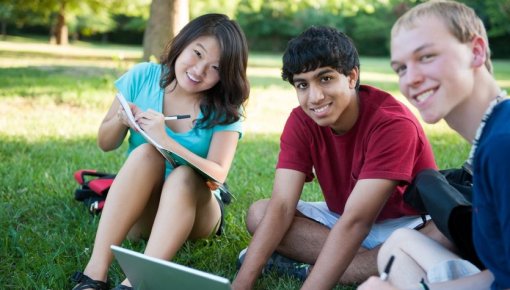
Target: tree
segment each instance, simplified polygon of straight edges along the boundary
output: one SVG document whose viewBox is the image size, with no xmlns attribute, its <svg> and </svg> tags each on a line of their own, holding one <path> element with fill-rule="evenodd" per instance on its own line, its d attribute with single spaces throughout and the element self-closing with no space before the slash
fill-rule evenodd
<svg viewBox="0 0 510 290">
<path fill-rule="evenodd" d="M 190 4 L 190 14 L 191 18 L 195 18 L 205 13 L 219 13 L 224 14 L 230 17 L 230 18 L 234 18 L 236 12 L 238 7 L 238 5 L 241 0 L 197 0 L 193 1 L 191 6 Z M 256 1 L 252 0 L 250 1 Z"/>
<path fill-rule="evenodd" d="M 144 34 L 143 45 L 143 60 L 147 61 L 154 57 L 159 57 L 162 53 L 167 42 L 172 39 L 189 20 L 189 5 L 188 0 L 153 0 L 151 4 L 149 20 Z"/>
<path fill-rule="evenodd" d="M 82 20 L 88 16 L 97 20 L 100 19 L 103 21 L 89 22 L 89 30 L 95 30 L 103 32 L 107 31 L 109 29 L 113 29 L 115 25 L 110 21 L 111 15 L 110 11 L 115 9 L 119 10 L 119 7 L 124 7 L 125 5 L 122 0 L 38 0 L 39 4 L 52 8 L 53 15 L 55 15 L 56 21 L 54 21 L 51 27 L 51 37 L 57 45 L 64 45 L 68 43 L 68 34 L 69 18 L 73 18 L 74 21 L 83 23 L 85 22 L 76 20 L 80 15 Z"/>
<path fill-rule="evenodd" d="M 110 11 L 119 11 L 124 7 L 132 6 L 133 1 L 137 5 L 142 2 L 148 0 L 132 0 L 127 3 L 122 0 L 26 0 L 20 1 L 0 0 L 0 8 L 7 7 L 8 2 L 12 6 L 12 10 L 2 10 L 2 19 L 6 19 L 11 21 L 15 21 L 17 26 L 22 26 L 26 24 L 39 25 L 47 25 L 50 29 L 50 37 L 53 42 L 60 45 L 68 43 L 68 28 L 70 20 L 76 22 L 77 17 L 81 16 L 83 18 L 92 15 L 103 15 L 103 20 L 106 13 L 110 17 Z M 92 30 L 105 31 L 104 25 L 109 22 L 105 20 L 97 27 Z M 89 23 L 89 25 L 96 26 L 96 23 Z M 114 25 L 110 25 L 110 29 L 113 29 Z"/>
<path fill-rule="evenodd" d="M 14 8 L 12 4 L 13 3 L 6 2 L 8 3 L 0 3 L 0 19 L 1 31 L 2 39 L 4 39 L 5 40 L 7 32 L 7 24 L 9 20 L 12 20 L 13 12 Z"/>
<path fill-rule="evenodd" d="M 55 39 L 55 43 L 58 45 L 67 45 L 68 43 L 68 28 L 66 20 L 66 5 L 67 5 L 66 1 L 61 1 L 58 5 L 58 11 L 56 15 L 56 23 L 52 28 L 52 39 Z"/>
<path fill-rule="evenodd" d="M 483 1 L 485 6 L 489 24 L 489 35 L 494 37 L 507 36 L 507 38 L 510 33 L 510 25 L 508 21 L 510 17 L 510 0 L 491 0 L 487 1 Z"/>
</svg>

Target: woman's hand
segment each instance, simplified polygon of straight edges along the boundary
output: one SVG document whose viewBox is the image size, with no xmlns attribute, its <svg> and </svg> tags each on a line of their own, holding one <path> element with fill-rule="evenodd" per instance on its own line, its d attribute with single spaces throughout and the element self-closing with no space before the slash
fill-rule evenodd
<svg viewBox="0 0 510 290">
<path fill-rule="evenodd" d="M 151 109 L 144 112 L 139 110 L 135 114 L 135 120 L 142 129 L 154 140 L 158 143 L 162 144 L 164 139 L 169 137 L 165 130 L 165 124 L 164 115 Z"/>
<path fill-rule="evenodd" d="M 136 131 L 138 131 L 137 127 L 133 124 L 132 123 L 128 117 L 126 112 L 122 106 L 119 106 L 117 110 L 117 114 L 116 115 L 117 117 L 123 125 Z M 132 112 L 134 116 L 141 111 L 136 105 L 132 103 L 128 103 Z"/>
</svg>

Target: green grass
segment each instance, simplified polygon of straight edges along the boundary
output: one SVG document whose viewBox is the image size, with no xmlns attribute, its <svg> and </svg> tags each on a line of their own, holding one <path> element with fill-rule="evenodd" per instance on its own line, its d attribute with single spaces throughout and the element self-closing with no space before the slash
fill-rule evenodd
<svg viewBox="0 0 510 290">
<path fill-rule="evenodd" d="M 80 44 L 60 50 L 37 41 L 10 39 L 0 43 L 0 225 L 0 286 L 9 289 L 63 289 L 71 287 L 68 278 L 74 271 L 83 269 L 90 255 L 99 218 L 88 215 L 84 206 L 72 198 L 77 185 L 72 176 L 75 170 L 87 168 L 116 172 L 122 164 L 126 147 L 111 153 L 104 153 L 96 147 L 96 132 L 114 94 L 113 81 L 134 63 L 140 51 L 131 47 L 101 47 L 97 45 Z M 250 56 L 249 75 L 252 91 L 247 109 L 246 133 L 240 144 L 230 173 L 229 184 L 238 197 L 233 204 L 227 207 L 226 217 L 227 225 L 226 233 L 220 238 L 186 243 L 173 261 L 233 279 L 236 271 L 235 263 L 238 252 L 249 244 L 250 237 L 245 228 L 245 216 L 247 208 L 253 201 L 270 196 L 280 133 L 290 109 L 298 104 L 292 88 L 280 79 L 281 56 L 255 53 Z M 439 164 L 442 168 L 460 166 L 468 152 L 468 145 L 443 125 L 425 126 Z M 362 58 L 362 78 L 365 83 L 383 87 L 399 96 L 396 80 L 384 58 Z M 270 276 L 258 280 L 256 289 L 297 289 L 301 283 L 289 278 Z M 507 84 L 510 80 L 509 62 L 501 61 L 495 63 L 498 79 Z M 305 186 L 304 199 L 318 199 L 321 195 L 316 182 Z M 120 269 L 115 263 L 110 272 L 110 278 L 115 285 L 124 277 Z M 140 251 L 144 249 L 144 243 L 125 242 L 124 246 Z M 352 287 L 336 287 L 341 290 Z"/>
</svg>

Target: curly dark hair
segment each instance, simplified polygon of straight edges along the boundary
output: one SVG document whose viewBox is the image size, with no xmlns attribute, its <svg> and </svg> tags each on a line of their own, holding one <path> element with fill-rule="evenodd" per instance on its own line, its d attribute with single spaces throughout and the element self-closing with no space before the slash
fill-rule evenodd
<svg viewBox="0 0 510 290">
<path fill-rule="evenodd" d="M 347 77 L 353 69 L 360 67 L 358 52 L 352 41 L 348 36 L 334 28 L 323 26 L 312 26 L 299 35 L 288 42 L 287 48 L 283 56 L 282 79 L 293 85 L 293 79 L 294 75 L 314 70 L 321 67 L 331 67 Z M 358 91 L 360 82 L 359 77 L 356 84 L 356 91 Z"/>
<path fill-rule="evenodd" d="M 218 124 L 222 125 L 234 123 L 244 117 L 244 108 L 249 96 L 249 83 L 246 75 L 248 52 L 248 45 L 243 31 L 235 21 L 229 19 L 227 15 L 211 13 L 200 16 L 191 21 L 168 43 L 160 61 L 163 67 L 160 85 L 164 89 L 176 79 L 175 70 L 175 63 L 177 58 L 188 45 L 196 39 L 203 36 L 213 36 L 218 40 L 221 52 L 219 63 L 219 72 L 220 80 L 215 86 L 205 92 L 200 102 L 200 108 L 203 114 L 203 118 L 197 122 L 197 126 L 204 128 L 210 128 Z"/>
</svg>

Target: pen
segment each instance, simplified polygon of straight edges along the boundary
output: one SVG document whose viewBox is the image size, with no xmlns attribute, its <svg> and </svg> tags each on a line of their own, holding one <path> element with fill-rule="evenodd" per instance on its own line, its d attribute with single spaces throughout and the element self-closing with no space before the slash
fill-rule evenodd
<svg viewBox="0 0 510 290">
<path fill-rule="evenodd" d="M 174 115 L 170 116 L 167 116 L 163 119 L 168 120 L 174 120 L 183 119 L 190 118 L 190 115 Z"/>
<path fill-rule="evenodd" d="M 383 272 L 382 274 L 381 272 L 380 278 L 381 280 L 386 281 L 388 279 L 390 270 L 392 265 L 395 258 L 395 257 L 393 254 L 388 261 Z"/>
</svg>

